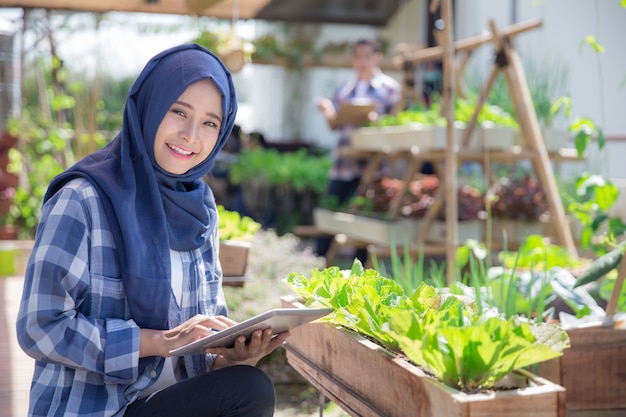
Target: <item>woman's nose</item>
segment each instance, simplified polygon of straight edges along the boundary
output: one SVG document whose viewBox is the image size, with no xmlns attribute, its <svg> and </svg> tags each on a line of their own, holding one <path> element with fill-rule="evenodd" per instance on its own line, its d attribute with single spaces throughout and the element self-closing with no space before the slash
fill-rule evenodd
<svg viewBox="0 0 626 417">
<path fill-rule="evenodd" d="M 181 128 L 179 132 L 179 136 L 184 139 L 190 142 L 194 140 L 195 140 L 196 134 L 196 130 L 193 125 L 192 123 L 188 123 L 181 127 Z"/>
</svg>

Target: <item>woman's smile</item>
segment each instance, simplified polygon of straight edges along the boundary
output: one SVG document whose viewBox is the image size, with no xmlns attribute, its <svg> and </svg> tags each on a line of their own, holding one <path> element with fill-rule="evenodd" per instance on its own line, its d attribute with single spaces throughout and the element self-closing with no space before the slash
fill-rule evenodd
<svg viewBox="0 0 626 417">
<path fill-rule="evenodd" d="M 167 143 L 167 147 L 172 151 L 172 153 L 175 157 L 179 157 L 184 159 L 188 159 L 192 157 L 194 154 L 194 152 L 187 150 L 184 149 L 176 145 Z"/>
</svg>

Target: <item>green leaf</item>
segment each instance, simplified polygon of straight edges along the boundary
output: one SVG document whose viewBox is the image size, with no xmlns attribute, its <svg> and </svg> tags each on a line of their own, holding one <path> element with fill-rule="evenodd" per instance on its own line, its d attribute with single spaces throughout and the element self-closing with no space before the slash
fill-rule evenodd
<svg viewBox="0 0 626 417">
<path fill-rule="evenodd" d="M 597 42 L 594 36 L 591 35 L 587 35 L 581 42 L 579 46 L 580 53 L 581 51 L 582 53 L 582 48 L 586 45 L 587 45 L 591 46 L 594 50 L 595 52 L 599 53 L 603 53 L 605 52 L 604 47 L 603 47 L 599 44 Z"/>
<path fill-rule="evenodd" d="M 618 247 L 593 261 L 591 265 L 578 277 L 574 287 L 575 288 L 597 280 L 602 277 L 615 268 L 621 263 L 624 255 L 624 250 L 626 247 L 626 241 L 623 241 Z"/>
<path fill-rule="evenodd" d="M 247 216 L 241 216 L 238 212 L 226 210 L 222 205 L 217 205 L 219 221 L 219 236 L 220 240 L 225 240 L 244 241 L 249 242 L 253 240 L 255 235 L 261 228 L 261 224 L 255 221 L 251 218 Z"/>
<path fill-rule="evenodd" d="M 577 151 L 577 154 L 579 158 L 584 156 L 585 150 L 587 149 L 588 145 L 591 140 L 591 136 L 588 130 L 584 129 L 580 129 L 576 134 L 574 138 L 575 147 Z"/>
<path fill-rule="evenodd" d="M 355 258 L 353 262 L 351 271 L 350 275 L 353 276 L 362 276 L 364 273 L 364 268 L 360 260 Z"/>
<path fill-rule="evenodd" d="M 563 111 L 566 118 L 570 118 L 572 103 L 570 97 L 563 96 L 556 98 L 550 109 L 550 116 L 555 116 L 563 107 Z"/>
</svg>

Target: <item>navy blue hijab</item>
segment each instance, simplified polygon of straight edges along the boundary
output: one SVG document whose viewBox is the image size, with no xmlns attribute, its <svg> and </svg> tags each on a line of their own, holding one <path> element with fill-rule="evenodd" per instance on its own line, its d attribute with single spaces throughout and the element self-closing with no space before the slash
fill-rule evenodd
<svg viewBox="0 0 626 417">
<path fill-rule="evenodd" d="M 218 227 L 216 206 L 213 194 L 202 178 L 211 168 L 218 153 L 229 137 L 235 121 L 237 106 L 235 91 L 230 73 L 214 54 L 197 44 L 187 44 L 168 49 L 154 56 L 146 65 L 129 90 L 125 106 L 121 132 L 104 148 L 86 157 L 54 179 L 47 190 L 44 201 L 48 200 L 69 180 L 79 177 L 86 178 L 97 188 L 112 228 L 121 263 L 121 274 L 132 317 L 141 328 L 167 329 L 171 282 L 170 248 L 177 251 L 188 251 L 201 247 Z M 187 172 L 179 175 L 168 173 L 157 164 L 154 154 L 154 144 L 156 133 L 161 121 L 173 102 L 193 83 L 207 78 L 212 80 L 222 95 L 223 116 L 217 144 L 207 159 Z"/>
</svg>

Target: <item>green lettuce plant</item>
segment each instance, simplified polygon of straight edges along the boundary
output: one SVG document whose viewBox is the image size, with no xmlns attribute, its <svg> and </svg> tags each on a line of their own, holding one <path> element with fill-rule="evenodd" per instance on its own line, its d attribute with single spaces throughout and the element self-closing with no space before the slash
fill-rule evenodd
<svg viewBox="0 0 626 417">
<path fill-rule="evenodd" d="M 285 278 L 285 282 L 303 299 L 306 305 L 321 305 L 333 307 L 335 311 L 326 320 L 335 325 L 343 326 L 366 336 L 394 351 L 404 353 L 410 361 L 428 370 L 449 386 L 471 393 L 490 388 L 511 371 L 560 356 L 569 343 L 568 334 L 556 325 L 532 322 L 517 316 L 508 319 L 491 309 L 483 309 L 480 302 L 466 296 L 459 295 L 422 283 L 411 293 L 406 293 L 399 284 L 371 269 L 365 270 L 356 260 L 350 272 L 334 267 L 312 271 L 309 277 L 299 273 L 292 273 Z"/>
<path fill-rule="evenodd" d="M 234 241 L 241 241 L 250 242 L 254 239 L 255 235 L 261 228 L 261 224 L 247 216 L 243 216 L 239 213 L 235 211 L 230 211 L 226 209 L 221 205 L 217 206 L 219 218 L 219 237 L 221 241 L 229 240 Z"/>
</svg>

